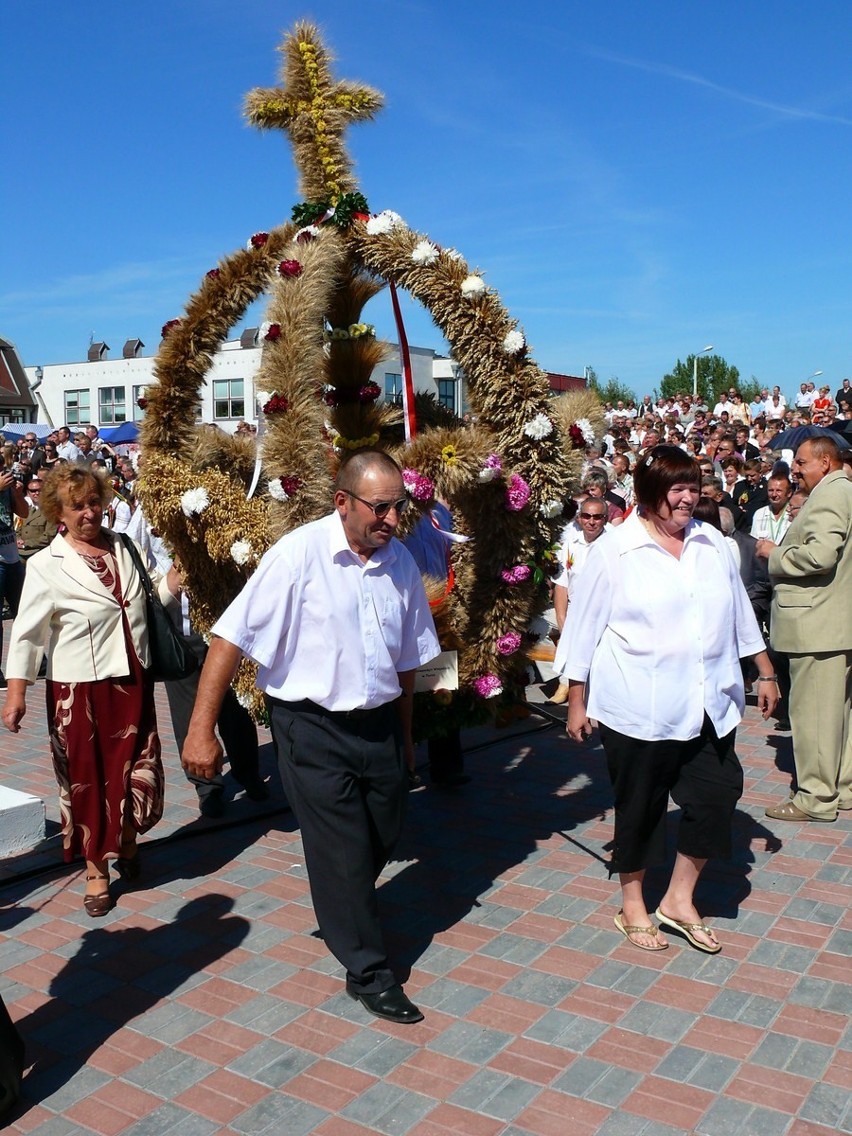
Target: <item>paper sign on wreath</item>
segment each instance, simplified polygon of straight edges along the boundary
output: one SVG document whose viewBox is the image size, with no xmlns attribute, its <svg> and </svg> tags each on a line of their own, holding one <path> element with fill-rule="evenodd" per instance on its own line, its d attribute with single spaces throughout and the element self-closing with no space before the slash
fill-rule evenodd
<svg viewBox="0 0 852 1136">
<path fill-rule="evenodd" d="M 458 670 L 458 653 L 454 650 L 444 651 L 429 663 L 416 669 L 414 692 L 425 692 L 441 690 L 455 691 L 459 688 Z"/>
</svg>

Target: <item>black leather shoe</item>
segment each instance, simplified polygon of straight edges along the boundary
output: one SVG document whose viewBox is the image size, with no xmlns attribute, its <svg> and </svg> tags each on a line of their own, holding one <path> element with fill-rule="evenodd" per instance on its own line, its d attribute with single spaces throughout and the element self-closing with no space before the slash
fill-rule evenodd
<svg viewBox="0 0 852 1136">
<path fill-rule="evenodd" d="M 377 993 L 357 993 L 347 986 L 347 992 L 351 998 L 360 1002 L 373 1015 L 383 1019 L 401 1024 L 412 1024 L 424 1020 L 424 1015 L 406 996 L 401 986 L 397 984 L 384 991 Z"/>
<path fill-rule="evenodd" d="M 244 790 L 247 797 L 251 800 L 257 802 L 269 799 L 269 791 L 266 785 L 258 776 L 248 778 L 242 782 L 238 782 Z"/>
</svg>

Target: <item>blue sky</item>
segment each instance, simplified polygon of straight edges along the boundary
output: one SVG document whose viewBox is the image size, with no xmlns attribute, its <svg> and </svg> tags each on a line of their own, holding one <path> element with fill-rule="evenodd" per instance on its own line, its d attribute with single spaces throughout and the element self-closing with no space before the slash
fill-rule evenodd
<svg viewBox="0 0 852 1136">
<path fill-rule="evenodd" d="M 118 354 L 125 339 L 140 337 L 153 354 L 162 324 L 179 313 L 206 270 L 256 232 L 285 220 L 298 196 L 289 143 L 283 134 L 252 129 L 241 120 L 242 97 L 251 87 L 277 84 L 281 36 L 298 18 L 316 19 L 336 57 L 337 75 L 382 89 L 387 105 L 374 122 L 350 129 L 348 142 L 372 210 L 391 208 L 438 243 L 456 246 L 485 276 L 520 323 L 540 365 L 576 375 L 590 364 L 603 382 L 615 375 L 639 394 L 650 392 L 677 360 L 710 344 L 743 374 L 789 392 L 818 368 L 834 389 L 850 371 L 850 185 L 852 181 L 852 8 L 845 2 L 606 3 L 371 0 L 304 5 L 258 0 L 151 0 L 145 5 L 29 0 L 3 6 L 2 134 L 6 159 L 2 186 L 3 268 L 0 284 L 0 335 L 14 342 L 26 366 L 84 359 L 91 333 Z M 410 301 L 405 310 L 410 341 L 443 349 L 428 314 Z M 380 333 L 394 338 L 389 300 L 380 296 L 368 312 Z"/>
</svg>

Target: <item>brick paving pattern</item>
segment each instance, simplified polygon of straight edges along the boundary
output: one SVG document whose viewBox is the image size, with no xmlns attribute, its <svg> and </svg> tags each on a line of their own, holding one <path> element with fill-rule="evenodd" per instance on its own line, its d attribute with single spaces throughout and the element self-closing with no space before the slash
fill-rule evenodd
<svg viewBox="0 0 852 1136">
<path fill-rule="evenodd" d="M 267 743 L 261 755 L 274 795 L 260 806 L 235 793 L 222 821 L 199 820 L 193 792 L 180 775 L 163 696 L 158 695 L 168 781 L 166 819 L 145 841 L 143 881 L 136 888 L 113 882 L 118 906 L 103 920 L 91 921 L 81 909 L 82 867 L 59 863 L 55 790 L 46 745 L 40 691 L 34 693 L 25 733 L 2 736 L 2 781 L 45 797 L 52 830 L 43 848 L 0 864 L 1 991 L 28 1044 L 24 1105 L 9 1119 L 8 1131 L 56 1136 L 186 1136 L 275 1134 L 329 1136 L 593 1136 L 819 1136 L 852 1131 L 852 813 L 830 826 L 766 821 L 762 809 L 786 793 L 791 768 L 790 735 L 775 733 L 750 709 L 738 736 L 747 789 L 736 819 L 735 859 L 708 867 L 698 891 L 699 907 L 718 930 L 725 948 L 719 956 L 702 955 L 671 934 L 671 949 L 652 956 L 631 948 L 613 926 L 617 892 L 604 867 L 612 820 L 601 749 L 568 744 L 559 725 L 537 714 L 505 731 L 478 730 L 465 736 L 471 784 L 453 793 L 422 788 L 412 793 L 405 838 L 381 885 L 380 900 L 393 964 L 427 1017 L 420 1025 L 401 1027 L 375 1020 L 345 995 L 340 969 L 316 935 L 297 827 L 286 806 Z"/>
</svg>

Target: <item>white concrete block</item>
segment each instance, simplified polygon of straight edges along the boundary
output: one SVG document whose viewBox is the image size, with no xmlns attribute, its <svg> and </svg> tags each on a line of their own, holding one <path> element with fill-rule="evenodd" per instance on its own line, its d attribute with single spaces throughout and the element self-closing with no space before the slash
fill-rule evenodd
<svg viewBox="0 0 852 1136">
<path fill-rule="evenodd" d="M 30 849 L 45 838 L 45 809 L 44 802 L 35 796 L 0 785 L 0 857 L 11 856 Z"/>
</svg>

